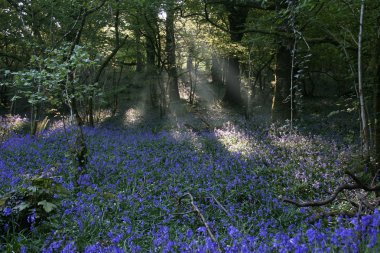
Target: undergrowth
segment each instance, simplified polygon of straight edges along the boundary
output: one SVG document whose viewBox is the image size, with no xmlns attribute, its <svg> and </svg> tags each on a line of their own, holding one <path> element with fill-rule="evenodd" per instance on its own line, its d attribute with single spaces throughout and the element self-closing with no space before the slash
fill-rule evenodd
<svg viewBox="0 0 380 253">
<path fill-rule="evenodd" d="M 1 227 L 0 252 L 215 252 L 219 251 L 232 252 L 375 252 L 380 250 L 378 239 L 380 223 L 380 211 L 353 217 L 338 216 L 321 219 L 311 219 L 317 212 L 340 211 L 350 211 L 344 201 L 323 209 L 299 208 L 283 203 L 282 197 L 307 200 L 324 198 L 338 185 L 346 180 L 342 169 L 351 166 L 355 147 L 336 140 L 315 135 L 306 135 L 253 125 L 242 127 L 229 123 L 218 129 L 197 133 L 180 129 L 157 132 L 142 129 L 138 130 L 83 129 L 88 150 L 86 173 L 77 178 L 71 151 L 75 141 L 75 130 L 47 132 L 39 137 L 25 136 L 12 136 L 1 144 L 0 163 Z M 193 196 L 193 202 L 189 200 L 186 196 Z M 9 200 L 16 195 L 14 202 Z"/>
</svg>

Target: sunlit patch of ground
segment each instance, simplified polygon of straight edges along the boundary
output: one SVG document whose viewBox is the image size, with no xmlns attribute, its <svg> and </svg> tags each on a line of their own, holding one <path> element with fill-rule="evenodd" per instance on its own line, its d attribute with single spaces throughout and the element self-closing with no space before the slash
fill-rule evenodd
<svg viewBox="0 0 380 253">
<path fill-rule="evenodd" d="M 129 123 L 133 123 L 133 124 L 141 122 L 143 115 L 143 113 L 141 109 L 131 108 L 124 113 L 124 124 L 127 125 Z"/>
</svg>

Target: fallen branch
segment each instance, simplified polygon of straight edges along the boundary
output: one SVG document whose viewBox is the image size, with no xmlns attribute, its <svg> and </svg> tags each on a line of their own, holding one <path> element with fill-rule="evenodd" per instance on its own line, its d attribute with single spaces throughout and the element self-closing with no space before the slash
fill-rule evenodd
<svg viewBox="0 0 380 253">
<path fill-rule="evenodd" d="M 345 184 L 338 187 L 330 197 L 324 200 L 319 201 L 301 202 L 285 198 L 283 200 L 284 202 L 292 204 L 297 206 L 298 207 L 316 207 L 326 205 L 334 201 L 337 197 L 339 193 L 345 190 L 352 190 L 359 189 L 364 190 L 368 192 L 379 191 L 380 189 L 380 184 L 378 184 L 374 186 L 369 186 L 365 184 L 357 177 L 352 173 L 350 172 L 346 172 L 346 174 L 350 176 L 355 183 L 353 184 Z"/>
<path fill-rule="evenodd" d="M 319 201 L 301 202 L 285 198 L 283 200 L 284 202 L 292 204 L 297 206 L 298 207 L 316 207 L 325 205 L 330 203 L 334 201 L 340 192 L 347 190 L 362 189 L 361 187 L 356 184 L 346 184 L 338 187 L 334 192 L 330 198 L 323 200 Z"/>
<path fill-rule="evenodd" d="M 192 206 L 193 212 L 197 213 L 197 214 L 206 228 L 207 231 L 210 237 L 218 246 L 218 248 L 219 252 L 223 252 L 218 241 L 217 240 L 212 231 L 203 215 L 197 206 L 195 205 L 193 196 L 189 193 L 185 193 L 184 195 L 179 198 L 178 202 L 181 204 L 181 200 L 185 198 L 185 197 L 189 197 L 191 206 Z"/>
<path fill-rule="evenodd" d="M 211 195 L 211 196 L 213 199 L 222 210 L 230 217 L 231 215 L 230 214 L 224 206 L 218 201 L 214 195 Z"/>
</svg>

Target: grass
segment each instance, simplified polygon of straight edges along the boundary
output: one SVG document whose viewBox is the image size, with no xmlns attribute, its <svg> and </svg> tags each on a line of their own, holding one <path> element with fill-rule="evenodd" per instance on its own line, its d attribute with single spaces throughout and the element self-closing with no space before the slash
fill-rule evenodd
<svg viewBox="0 0 380 253">
<path fill-rule="evenodd" d="M 88 151 L 88 165 L 85 173 L 80 177 L 78 188 L 74 182 L 77 171 L 71 150 L 75 147 L 76 129 L 70 129 L 67 134 L 60 130 L 48 132 L 39 137 L 15 136 L 1 144 L 0 163 L 0 194 L 16 192 L 31 186 L 33 177 L 53 179 L 54 184 L 41 186 L 37 189 L 53 191 L 52 195 L 42 197 L 58 206 L 47 215 L 36 218 L 14 232 L 9 221 L 19 213 L 13 208 L 11 214 L 5 213 L 5 203 L 1 207 L 0 224 L 4 233 L 0 235 L 0 252 L 216 252 L 219 244 L 224 252 L 375 252 L 380 248 L 378 240 L 380 220 L 380 212 L 354 218 L 342 217 L 326 219 L 312 223 L 307 221 L 314 212 L 327 210 L 299 209 L 283 203 L 282 197 L 306 199 L 319 199 L 327 196 L 326 191 L 330 191 L 345 180 L 341 169 L 351 166 L 352 155 L 356 153 L 356 147 L 339 140 L 322 136 L 286 132 L 252 124 L 240 126 L 229 123 L 218 129 L 199 133 L 178 129 L 153 133 L 150 129 L 120 130 L 101 128 L 85 128 L 85 134 Z M 216 238 L 217 242 L 212 239 L 199 215 L 195 213 L 188 198 L 178 201 L 185 193 L 190 193 Z M 348 207 L 339 202 L 331 208 L 345 211 Z M 43 214 L 37 205 L 29 213 Z"/>
</svg>

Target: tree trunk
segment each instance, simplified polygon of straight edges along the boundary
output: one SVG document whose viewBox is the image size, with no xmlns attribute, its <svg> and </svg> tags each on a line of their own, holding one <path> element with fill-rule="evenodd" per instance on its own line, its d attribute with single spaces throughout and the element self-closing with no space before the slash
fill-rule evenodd
<svg viewBox="0 0 380 253">
<path fill-rule="evenodd" d="M 211 77 L 211 79 L 213 84 L 218 86 L 223 84 L 222 66 L 221 65 L 220 60 L 214 53 L 212 56 Z"/>
<path fill-rule="evenodd" d="M 86 9 L 83 7 L 80 8 L 80 14 L 79 12 L 78 20 L 80 20 L 80 25 L 78 29 L 75 34 L 75 37 L 74 37 L 69 40 L 71 44 L 68 55 L 65 57 L 68 59 L 73 55 L 75 47 L 80 43 L 81 38 L 86 22 L 87 17 L 102 8 L 106 2 L 106 0 L 102 0 L 97 6 L 91 9 Z M 79 114 L 79 112 L 76 98 L 75 97 L 70 101 L 70 106 L 75 116 L 77 123 L 77 124 L 80 128 L 83 125 L 83 121 Z M 68 75 L 68 81 L 70 85 L 70 89 L 72 92 L 72 94 L 75 94 L 75 88 L 73 83 L 74 79 L 75 71 L 74 69 L 71 69 L 69 74 Z M 92 106 L 91 104 L 90 110 L 92 111 Z"/>
<path fill-rule="evenodd" d="M 380 169 L 380 15 L 378 18 L 378 22 L 377 26 L 378 26 L 377 40 L 374 57 L 374 74 L 375 78 L 374 87 L 374 126 L 375 124 L 374 131 L 374 160 L 375 164 L 372 173 L 373 177 L 377 175 L 376 181 L 375 183 L 380 181 L 380 175 L 378 174 Z M 377 193 L 378 197 L 380 194 L 378 191 Z"/>
<path fill-rule="evenodd" d="M 363 81 L 362 74 L 363 76 L 362 63 L 362 35 L 363 29 L 364 7 L 364 0 L 362 0 L 361 3 L 360 19 L 358 41 L 358 90 L 360 106 L 360 114 L 362 134 L 360 135 L 362 136 L 363 152 L 365 159 L 368 160 L 369 158 L 370 147 L 369 146 L 369 134 L 368 123 L 366 115 L 365 103 L 363 87 Z"/>
<path fill-rule="evenodd" d="M 167 67 L 169 82 L 168 81 L 169 89 L 169 97 L 171 102 L 175 102 L 180 100 L 179 90 L 178 85 L 178 77 L 176 65 L 176 49 L 174 32 L 174 23 L 175 17 L 174 2 L 171 0 L 169 3 L 168 10 L 166 11 L 167 15 L 166 20 L 166 45 L 167 63 Z"/>
<path fill-rule="evenodd" d="M 292 53 L 293 43 L 290 39 L 286 38 L 278 38 L 279 42 L 279 46 L 277 50 L 276 59 L 275 78 L 274 87 L 274 91 L 272 103 L 272 122 L 283 122 L 286 120 L 290 120 L 292 116 L 291 107 L 291 101 L 290 96 L 292 96 L 291 92 L 292 72 Z M 283 22 L 278 26 L 278 30 L 282 32 L 291 33 L 291 27 L 289 18 L 284 18 Z M 281 10 L 289 7 L 292 2 L 277 0 L 275 3 L 277 13 L 280 13 Z"/>
<path fill-rule="evenodd" d="M 2 105 L 5 109 L 7 102 L 7 98 L 6 93 L 7 95 L 7 89 L 5 85 L 1 86 L 0 87 L 0 108 Z"/>
<path fill-rule="evenodd" d="M 241 105 L 242 101 L 241 93 L 240 88 L 240 70 L 239 57 L 235 56 L 229 56 L 228 59 L 226 71 L 226 89 L 223 101 L 233 105 Z"/>
<path fill-rule="evenodd" d="M 119 29 L 119 25 L 120 19 L 119 21 L 120 12 L 119 8 L 116 9 L 114 25 L 115 31 L 115 42 L 113 50 L 111 52 L 105 59 L 100 66 L 96 73 L 93 83 L 96 84 L 100 81 L 101 75 L 104 70 L 112 59 L 115 57 L 118 52 L 125 44 L 129 36 L 127 34 L 121 41 L 120 36 Z M 94 127 L 94 108 L 93 96 L 90 96 L 88 104 L 89 104 L 89 126 Z"/>
<path fill-rule="evenodd" d="M 152 107 L 157 107 L 158 105 L 158 95 L 156 77 L 155 79 L 157 69 L 156 62 L 155 45 L 154 47 L 153 39 L 149 36 L 145 36 L 146 61 L 145 70 L 146 75 L 148 79 L 150 95 L 150 100 Z"/>
<path fill-rule="evenodd" d="M 156 58 L 155 51 L 155 47 L 150 37 L 146 36 L 145 41 L 146 39 L 146 70 L 149 72 L 155 65 Z"/>
<path fill-rule="evenodd" d="M 141 32 L 138 30 L 135 31 L 136 47 L 136 72 L 141 73 L 143 70 L 143 54 L 141 48 Z"/>
<path fill-rule="evenodd" d="M 288 119 L 290 119 L 291 115 L 290 99 L 288 99 L 290 92 L 292 59 L 290 45 L 280 45 L 277 52 L 276 65 L 275 73 L 274 94 L 272 104 L 272 121 L 282 122 Z"/>
<path fill-rule="evenodd" d="M 228 58 L 228 67 L 224 69 L 226 76 L 225 85 L 226 83 L 226 89 L 223 101 L 233 105 L 242 105 L 242 99 L 240 89 L 241 80 L 240 79 L 240 67 L 239 58 L 236 54 L 236 52 L 231 52 Z M 229 13 L 228 17 L 230 29 L 230 38 L 232 43 L 240 43 L 243 37 L 244 33 L 242 33 L 248 14 L 248 8 L 241 7 L 237 7 L 232 5 L 225 5 Z"/>
</svg>

